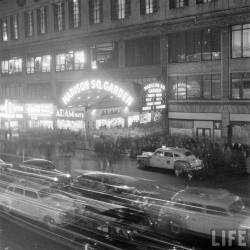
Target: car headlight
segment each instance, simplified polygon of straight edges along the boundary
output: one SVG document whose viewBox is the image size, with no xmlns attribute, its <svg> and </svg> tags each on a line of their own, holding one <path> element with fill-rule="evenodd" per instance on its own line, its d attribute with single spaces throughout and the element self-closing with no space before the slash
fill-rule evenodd
<svg viewBox="0 0 250 250">
<path fill-rule="evenodd" d="M 72 176 L 70 174 L 66 174 L 66 178 L 70 178 Z"/>
<path fill-rule="evenodd" d="M 54 176 L 53 181 L 58 182 L 59 179 L 56 177 L 55 178 Z"/>
</svg>

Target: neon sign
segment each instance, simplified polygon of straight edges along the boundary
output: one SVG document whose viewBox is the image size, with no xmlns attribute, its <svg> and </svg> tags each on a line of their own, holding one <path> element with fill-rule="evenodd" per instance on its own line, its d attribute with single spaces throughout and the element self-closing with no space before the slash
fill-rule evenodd
<svg viewBox="0 0 250 250">
<path fill-rule="evenodd" d="M 76 112 L 71 110 L 63 109 L 57 109 L 56 114 L 57 117 L 64 118 L 78 118 L 83 119 L 84 117 L 84 113 L 82 112 Z"/>
<path fill-rule="evenodd" d="M 165 85 L 161 84 L 163 83 L 159 83 L 155 82 L 157 83 L 152 83 L 148 84 L 145 86 L 144 87 L 145 94 L 144 95 L 144 107 L 142 107 L 142 110 L 145 111 L 158 110 L 166 108 L 165 101 Z"/>
<path fill-rule="evenodd" d="M 82 92 L 90 90 L 104 90 L 115 96 L 119 98 L 128 106 L 132 104 L 134 100 L 132 96 L 122 88 L 119 86 L 109 81 L 93 80 L 86 80 L 75 85 L 68 90 L 63 97 L 62 100 L 65 105 L 69 104 L 69 103 L 72 99 L 74 97 Z"/>
</svg>

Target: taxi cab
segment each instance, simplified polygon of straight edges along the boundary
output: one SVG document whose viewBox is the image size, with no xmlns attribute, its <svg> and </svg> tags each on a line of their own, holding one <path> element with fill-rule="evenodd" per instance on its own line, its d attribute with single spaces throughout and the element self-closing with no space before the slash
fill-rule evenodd
<svg viewBox="0 0 250 250">
<path fill-rule="evenodd" d="M 211 230 L 230 230 L 234 229 L 236 230 L 243 229 L 245 230 L 250 229 L 250 210 L 246 208 L 242 200 L 239 196 L 233 194 L 226 190 L 220 189 L 213 189 L 190 187 L 176 193 L 172 198 L 171 201 L 166 202 L 162 207 L 159 214 L 159 225 L 166 230 L 170 230 L 170 232 L 177 235 L 186 232 L 193 232 L 197 234 L 200 234 L 211 237 Z"/>
<path fill-rule="evenodd" d="M 137 159 L 139 166 L 144 167 L 153 167 L 157 168 L 170 169 L 174 170 L 175 175 L 178 176 L 185 172 L 188 173 L 202 169 L 204 166 L 202 160 L 201 160 L 197 158 L 188 150 L 184 148 L 170 147 L 163 146 L 160 148 L 156 149 L 154 153 L 145 152 L 141 155 L 137 155 Z"/>
</svg>

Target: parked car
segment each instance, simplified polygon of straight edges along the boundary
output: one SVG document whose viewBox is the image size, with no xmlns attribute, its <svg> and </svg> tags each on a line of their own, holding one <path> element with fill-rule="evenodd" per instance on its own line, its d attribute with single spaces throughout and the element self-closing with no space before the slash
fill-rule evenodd
<svg viewBox="0 0 250 250">
<path fill-rule="evenodd" d="M 189 150 L 183 148 L 165 147 L 160 148 L 156 149 L 154 153 L 150 152 L 145 152 L 142 154 L 137 156 L 137 161 L 139 166 L 144 168 L 149 167 L 161 168 L 165 169 L 169 169 L 173 170 L 176 176 L 178 176 L 184 173 L 188 174 L 190 178 L 192 177 L 192 173 L 195 171 L 201 170 L 204 166 L 203 162 L 199 159 L 194 156 Z"/>
<path fill-rule="evenodd" d="M 6 189 L 3 193 L 0 193 L 0 204 L 3 210 L 8 213 L 13 212 L 34 220 L 45 223 L 50 229 L 54 229 L 58 226 L 61 226 L 73 223 L 79 213 L 81 213 L 81 207 L 77 204 L 75 200 L 70 197 L 69 196 L 54 192 L 48 192 L 48 187 L 32 182 L 22 180 L 22 181 L 11 183 Z"/>
<path fill-rule="evenodd" d="M 159 214 L 159 226 L 161 231 L 170 232 L 176 235 L 179 235 L 183 233 L 193 233 L 211 238 L 211 230 L 231 230 L 248 229 L 249 233 L 250 223 L 250 210 L 246 208 L 241 198 L 240 197 L 222 189 L 211 189 L 190 187 L 176 193 L 173 197 L 171 201 L 165 203 Z"/>
<path fill-rule="evenodd" d="M 15 164 L 11 167 L 9 167 L 6 171 L 12 174 L 20 176 L 23 178 L 27 177 L 35 179 L 42 179 L 58 184 L 66 184 L 70 183 L 71 179 L 71 175 L 67 173 L 65 173 L 56 169 L 55 165 L 50 161 L 45 159 L 38 159 L 34 158 L 32 159 L 26 160 L 19 164 Z"/>
</svg>

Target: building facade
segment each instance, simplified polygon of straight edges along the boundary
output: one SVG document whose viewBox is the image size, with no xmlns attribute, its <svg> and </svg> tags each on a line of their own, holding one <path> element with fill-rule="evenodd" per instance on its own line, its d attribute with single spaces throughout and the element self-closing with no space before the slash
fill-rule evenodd
<svg viewBox="0 0 250 250">
<path fill-rule="evenodd" d="M 161 84 L 165 86 L 166 100 L 161 111 L 170 133 L 215 137 L 224 137 L 233 136 L 234 140 L 247 143 L 250 132 L 250 5 L 250 1 L 220 0 L 61 0 L 44 1 L 34 0 L 0 0 L 0 59 L 1 63 L 0 90 L 1 99 L 13 99 L 23 103 L 32 102 L 40 103 L 53 102 L 60 106 L 84 108 L 96 112 L 100 120 L 112 120 L 115 115 L 125 113 L 120 116 L 135 116 L 135 121 L 138 112 L 145 115 L 143 95 L 148 84 Z M 128 119 L 117 123 L 123 126 L 129 126 Z M 158 107 L 149 106 L 150 112 Z M 87 88 L 82 87 L 84 83 L 89 84 Z M 99 120 L 98 127 L 103 125 Z M 129 114 L 125 114 L 129 107 Z M 65 97 L 68 101 L 63 103 Z"/>
</svg>

